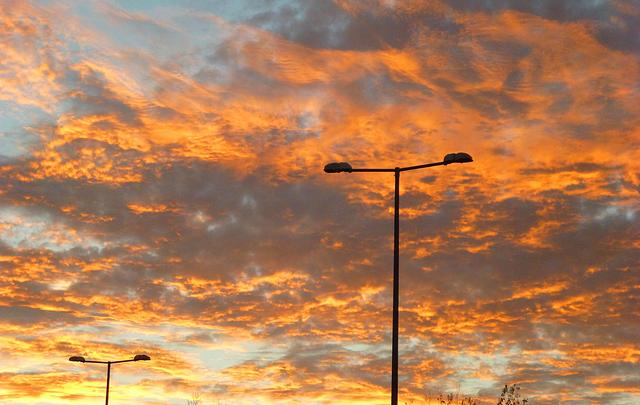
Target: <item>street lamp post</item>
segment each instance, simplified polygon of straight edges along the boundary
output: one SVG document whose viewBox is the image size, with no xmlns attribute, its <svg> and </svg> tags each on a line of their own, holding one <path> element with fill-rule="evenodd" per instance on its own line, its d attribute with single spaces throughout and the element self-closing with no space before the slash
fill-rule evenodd
<svg viewBox="0 0 640 405">
<path fill-rule="evenodd" d="M 398 405 L 398 341 L 399 319 L 399 196 L 400 172 L 456 163 L 466 163 L 474 161 L 468 153 L 459 152 L 461 153 L 452 153 L 445 155 L 443 161 L 407 167 L 383 168 L 353 168 L 348 162 L 328 163 L 323 170 L 327 173 L 378 172 L 393 172 L 395 176 L 394 209 L 394 238 L 393 303 L 392 344 L 392 367 L 391 390 L 391 405 Z"/>
<path fill-rule="evenodd" d="M 75 362 L 88 363 L 107 364 L 107 375 L 106 392 L 106 396 L 105 405 L 108 405 L 109 401 L 109 395 L 110 373 L 112 364 L 129 362 L 138 361 L 147 361 L 151 358 L 147 355 L 142 354 L 138 354 L 132 359 L 113 361 L 103 361 L 87 360 L 81 356 L 73 356 L 69 358 L 69 361 Z"/>
</svg>

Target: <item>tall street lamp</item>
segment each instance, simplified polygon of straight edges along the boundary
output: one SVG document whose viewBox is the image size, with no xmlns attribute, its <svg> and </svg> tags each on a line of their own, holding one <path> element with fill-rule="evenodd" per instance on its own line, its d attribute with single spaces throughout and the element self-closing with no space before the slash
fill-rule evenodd
<svg viewBox="0 0 640 405">
<path fill-rule="evenodd" d="M 394 213 L 394 261 L 393 284 L 393 313 L 392 336 L 392 382 L 391 405 L 397 405 L 398 401 L 398 336 L 399 314 L 399 195 L 400 173 L 406 171 L 415 170 L 434 166 L 447 165 L 453 163 L 466 163 L 474 161 L 468 153 L 459 152 L 461 153 L 452 153 L 445 155 L 443 161 L 407 167 L 383 168 L 353 168 L 348 162 L 328 163 L 323 170 L 327 173 L 378 172 L 391 172 L 395 173 L 395 190 Z"/>
<path fill-rule="evenodd" d="M 106 394 L 106 398 L 105 405 L 108 405 L 109 399 L 109 392 L 110 374 L 111 366 L 112 364 L 129 362 L 138 361 L 146 361 L 150 360 L 150 356 L 143 354 L 138 354 L 132 359 L 113 361 L 103 361 L 87 360 L 81 356 L 71 356 L 68 361 L 86 363 L 90 363 L 107 364 L 107 373 Z"/>
</svg>

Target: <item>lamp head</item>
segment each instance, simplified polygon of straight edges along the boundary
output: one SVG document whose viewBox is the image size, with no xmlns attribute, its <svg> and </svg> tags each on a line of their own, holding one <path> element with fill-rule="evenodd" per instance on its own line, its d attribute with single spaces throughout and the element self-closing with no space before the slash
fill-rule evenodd
<svg viewBox="0 0 640 405">
<path fill-rule="evenodd" d="M 352 167 L 349 163 L 345 162 L 333 162 L 335 163 L 330 163 L 324 166 L 324 172 L 329 173 L 352 172 Z"/>
<path fill-rule="evenodd" d="M 69 361 L 76 362 L 85 362 L 85 358 L 81 356 L 73 356 L 69 358 Z"/>
<path fill-rule="evenodd" d="M 452 153 L 445 155 L 443 161 L 445 165 L 453 163 L 464 163 L 473 162 L 473 161 L 472 157 L 468 154 L 463 152 L 458 152 L 460 153 Z"/>
<path fill-rule="evenodd" d="M 139 354 L 134 357 L 134 361 L 149 360 L 150 360 L 150 357 L 148 355 L 140 354 Z"/>
</svg>

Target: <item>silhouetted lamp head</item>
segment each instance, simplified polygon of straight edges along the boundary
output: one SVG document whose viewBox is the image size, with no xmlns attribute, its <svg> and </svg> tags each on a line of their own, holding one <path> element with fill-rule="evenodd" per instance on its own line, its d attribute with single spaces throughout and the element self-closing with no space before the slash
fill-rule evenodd
<svg viewBox="0 0 640 405">
<path fill-rule="evenodd" d="M 142 354 L 139 354 L 134 357 L 134 361 L 149 360 L 150 360 L 150 357 L 146 355 Z"/>
<path fill-rule="evenodd" d="M 445 165 L 453 163 L 464 163 L 473 162 L 473 161 L 472 157 L 468 154 L 463 152 L 458 152 L 460 153 L 452 153 L 445 155 L 443 161 Z"/>
<path fill-rule="evenodd" d="M 73 356 L 69 358 L 69 361 L 76 362 L 85 362 L 85 358 L 81 356 Z"/>
<path fill-rule="evenodd" d="M 352 172 L 352 167 L 349 163 L 345 162 L 337 162 L 333 163 L 328 163 L 324 168 L 324 172 L 329 173 Z"/>
</svg>

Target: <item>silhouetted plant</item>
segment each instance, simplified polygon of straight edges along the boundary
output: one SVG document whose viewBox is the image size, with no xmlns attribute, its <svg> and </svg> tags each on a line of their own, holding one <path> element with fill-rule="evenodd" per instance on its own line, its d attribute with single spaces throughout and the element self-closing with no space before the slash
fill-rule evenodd
<svg viewBox="0 0 640 405">
<path fill-rule="evenodd" d="M 529 399 L 521 399 L 520 392 L 520 388 L 516 383 L 510 386 L 506 385 L 503 389 L 497 405 L 525 405 L 530 404 Z"/>
<path fill-rule="evenodd" d="M 187 405 L 199 405 L 201 404 L 200 395 L 199 393 L 194 393 L 192 394 L 192 398 L 191 400 L 187 400 Z"/>
<path fill-rule="evenodd" d="M 425 405 L 477 405 L 479 404 L 478 400 L 470 396 L 462 395 L 459 392 L 455 393 L 433 393 L 428 390 L 423 397 L 423 401 L 415 402 L 414 401 L 408 402 L 404 401 L 404 405 L 422 404 Z"/>
<path fill-rule="evenodd" d="M 462 397 L 457 393 L 455 394 L 451 393 L 445 394 L 447 395 L 440 394 L 438 398 L 438 404 L 443 405 L 477 405 L 477 400 L 471 397 L 463 396 Z"/>
<path fill-rule="evenodd" d="M 192 398 L 191 400 L 187 400 L 187 405 L 204 405 L 204 403 L 201 398 L 201 394 L 197 392 L 193 392 L 195 393 L 192 393 Z M 222 402 L 224 401 L 218 399 L 216 402 L 217 405 L 225 405 L 226 402 Z"/>
</svg>

